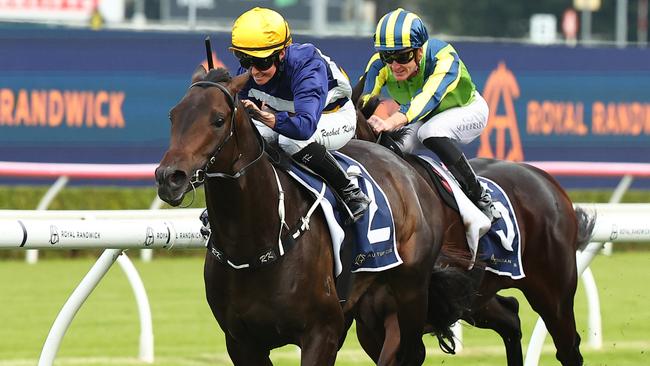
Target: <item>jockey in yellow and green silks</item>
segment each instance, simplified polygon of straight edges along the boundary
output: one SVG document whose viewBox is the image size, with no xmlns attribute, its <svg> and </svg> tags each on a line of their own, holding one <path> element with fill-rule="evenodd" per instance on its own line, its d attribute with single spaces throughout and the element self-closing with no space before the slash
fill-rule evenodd
<svg viewBox="0 0 650 366">
<path fill-rule="evenodd" d="M 384 15 L 377 25 L 374 37 L 374 45 L 377 52 L 371 58 L 366 69 L 366 77 L 362 98 L 363 104 L 372 96 L 378 96 L 384 86 L 388 93 L 400 106 L 399 110 L 384 120 L 374 114 L 367 121 L 376 132 L 390 131 L 404 127 L 411 130 L 401 147 L 405 152 L 411 152 L 423 145 L 435 153 L 454 176 L 467 196 L 493 221 L 501 217 L 500 212 L 495 208 L 490 195 L 480 183 L 464 155 L 456 143 L 466 144 L 477 138 L 487 125 L 488 106 L 477 90 L 465 65 L 452 45 L 429 36 L 423 21 L 414 13 L 399 8 Z"/>
</svg>

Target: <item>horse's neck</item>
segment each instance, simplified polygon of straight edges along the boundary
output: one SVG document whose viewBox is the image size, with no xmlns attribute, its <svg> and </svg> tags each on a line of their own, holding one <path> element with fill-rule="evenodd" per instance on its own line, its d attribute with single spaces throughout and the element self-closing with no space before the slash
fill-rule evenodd
<svg viewBox="0 0 650 366">
<path fill-rule="evenodd" d="M 225 252 L 235 256 L 244 255 L 258 255 L 261 247 L 267 248 L 277 242 L 280 225 L 278 213 L 279 188 L 276 174 L 283 174 L 276 171 L 265 156 L 255 161 L 262 153 L 260 143 L 251 123 L 245 122 L 239 125 L 235 141 L 236 147 L 235 158 L 231 167 L 234 173 L 245 167 L 245 171 L 238 179 L 222 178 L 208 180 L 205 191 L 211 228 L 216 242 Z"/>
<path fill-rule="evenodd" d="M 208 181 L 205 192 L 212 234 L 218 246 L 235 259 L 259 255 L 261 249 L 274 245 L 277 241 L 280 228 L 278 211 L 279 195 L 279 188 L 272 165 L 264 157 L 247 169 L 245 174 L 236 179 L 213 179 Z"/>
</svg>

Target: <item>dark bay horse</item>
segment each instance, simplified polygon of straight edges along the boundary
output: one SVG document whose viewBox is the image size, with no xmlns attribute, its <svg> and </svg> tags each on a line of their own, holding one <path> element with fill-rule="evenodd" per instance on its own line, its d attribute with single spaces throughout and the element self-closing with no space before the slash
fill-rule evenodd
<svg viewBox="0 0 650 366">
<path fill-rule="evenodd" d="M 420 365 L 426 357 L 421 335 L 425 326 L 430 275 L 445 234 L 446 223 L 438 213 L 443 209 L 430 185 L 406 162 L 395 159 L 391 152 L 378 145 L 362 141 L 351 141 L 342 151 L 363 164 L 380 185 L 387 197 L 394 215 L 397 250 L 403 260 L 402 264 L 384 272 L 362 272 L 355 274 L 350 295 L 343 310 L 335 291 L 333 253 L 330 235 L 322 211 L 317 209 L 308 217 L 314 198 L 290 178 L 288 174 L 273 165 L 265 152 L 265 145 L 236 95 L 249 78 L 248 73 L 232 78 L 223 69 L 207 71 L 201 66 L 192 75 L 192 83 L 182 100 L 170 111 L 171 129 L 170 145 L 156 171 L 159 197 L 173 206 L 177 206 L 196 183 L 204 182 L 207 207 L 212 234 L 205 258 L 204 277 L 207 300 L 215 317 L 225 334 L 228 352 L 235 365 L 272 365 L 268 355 L 271 349 L 287 344 L 297 344 L 301 349 L 301 365 L 325 366 L 334 364 L 338 348 L 348 326 L 344 316 L 354 311 L 357 299 L 371 286 L 378 282 L 392 293 L 391 307 L 395 312 L 400 332 L 398 349 L 378 354 L 378 363 L 384 365 Z M 295 232 L 300 236 L 294 242 L 290 239 Z"/>
<path fill-rule="evenodd" d="M 576 251 L 584 248 L 590 239 L 595 220 L 580 209 L 574 209 L 571 201 L 557 181 L 547 173 L 527 164 L 485 159 L 473 159 L 471 163 L 477 174 L 490 179 L 499 184 L 508 195 L 520 226 L 522 261 L 526 276 L 516 280 L 486 271 L 478 279 L 478 290 L 470 308 L 460 314 L 446 312 L 430 297 L 430 307 L 428 315 L 428 328 L 435 328 L 460 318 L 477 327 L 495 330 L 502 338 L 506 348 L 508 366 L 523 365 L 521 342 L 522 335 L 518 310 L 519 306 L 516 298 L 497 295 L 500 289 L 515 288 L 521 290 L 532 307 L 543 319 L 556 347 L 556 357 L 563 366 L 575 366 L 584 364 L 579 348 L 581 338 L 577 332 L 573 308 L 577 282 Z M 394 310 L 386 305 L 390 292 L 376 286 L 369 290 L 360 302 L 357 320 L 357 332 L 361 345 L 373 359 L 377 361 L 380 349 L 386 352 L 386 345 L 399 343 L 392 339 L 399 333 L 394 323 Z M 442 252 L 446 250 L 459 251 L 465 246 L 464 227 L 458 213 L 446 206 L 436 213 L 444 218 L 446 229 Z M 357 137 L 372 141 L 377 140 L 364 117 L 370 115 L 379 103 L 374 99 L 368 108 L 359 114 Z M 433 186 L 430 176 L 413 157 L 407 154 L 405 158 Z M 442 254 L 438 260 L 438 265 L 449 266 Z M 359 83 L 355 88 L 357 101 L 359 94 Z"/>
</svg>

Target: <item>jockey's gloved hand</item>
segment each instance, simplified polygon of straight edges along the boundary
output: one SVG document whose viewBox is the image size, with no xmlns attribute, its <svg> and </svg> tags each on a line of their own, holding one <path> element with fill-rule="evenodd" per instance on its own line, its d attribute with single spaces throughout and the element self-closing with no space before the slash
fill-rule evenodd
<svg viewBox="0 0 650 366">
<path fill-rule="evenodd" d="M 206 240 L 209 236 L 211 231 L 210 230 L 210 225 L 208 217 L 208 212 L 206 207 L 200 215 L 199 218 L 203 226 L 201 227 L 200 232 Z"/>
</svg>

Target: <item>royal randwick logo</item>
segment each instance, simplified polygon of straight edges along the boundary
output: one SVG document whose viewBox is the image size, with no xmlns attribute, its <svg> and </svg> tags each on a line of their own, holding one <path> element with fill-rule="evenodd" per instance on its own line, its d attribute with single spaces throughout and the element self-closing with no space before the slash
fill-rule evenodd
<svg viewBox="0 0 650 366">
<path fill-rule="evenodd" d="M 153 228 L 147 226 L 146 233 L 144 244 L 147 248 L 148 247 L 154 244 L 154 232 Z"/>
<path fill-rule="evenodd" d="M 520 96 L 520 89 L 515 77 L 512 72 L 508 70 L 504 62 L 500 62 L 496 69 L 490 73 L 482 93 L 489 107 L 489 113 L 488 124 L 481 136 L 477 157 L 492 158 L 514 161 L 523 161 L 524 158 L 514 105 L 514 101 Z M 503 111 L 501 115 L 499 111 Z"/>
<path fill-rule="evenodd" d="M 51 245 L 54 245 L 58 243 L 59 241 L 59 231 L 57 227 L 58 226 L 50 225 L 50 237 L 49 241 Z"/>
</svg>

